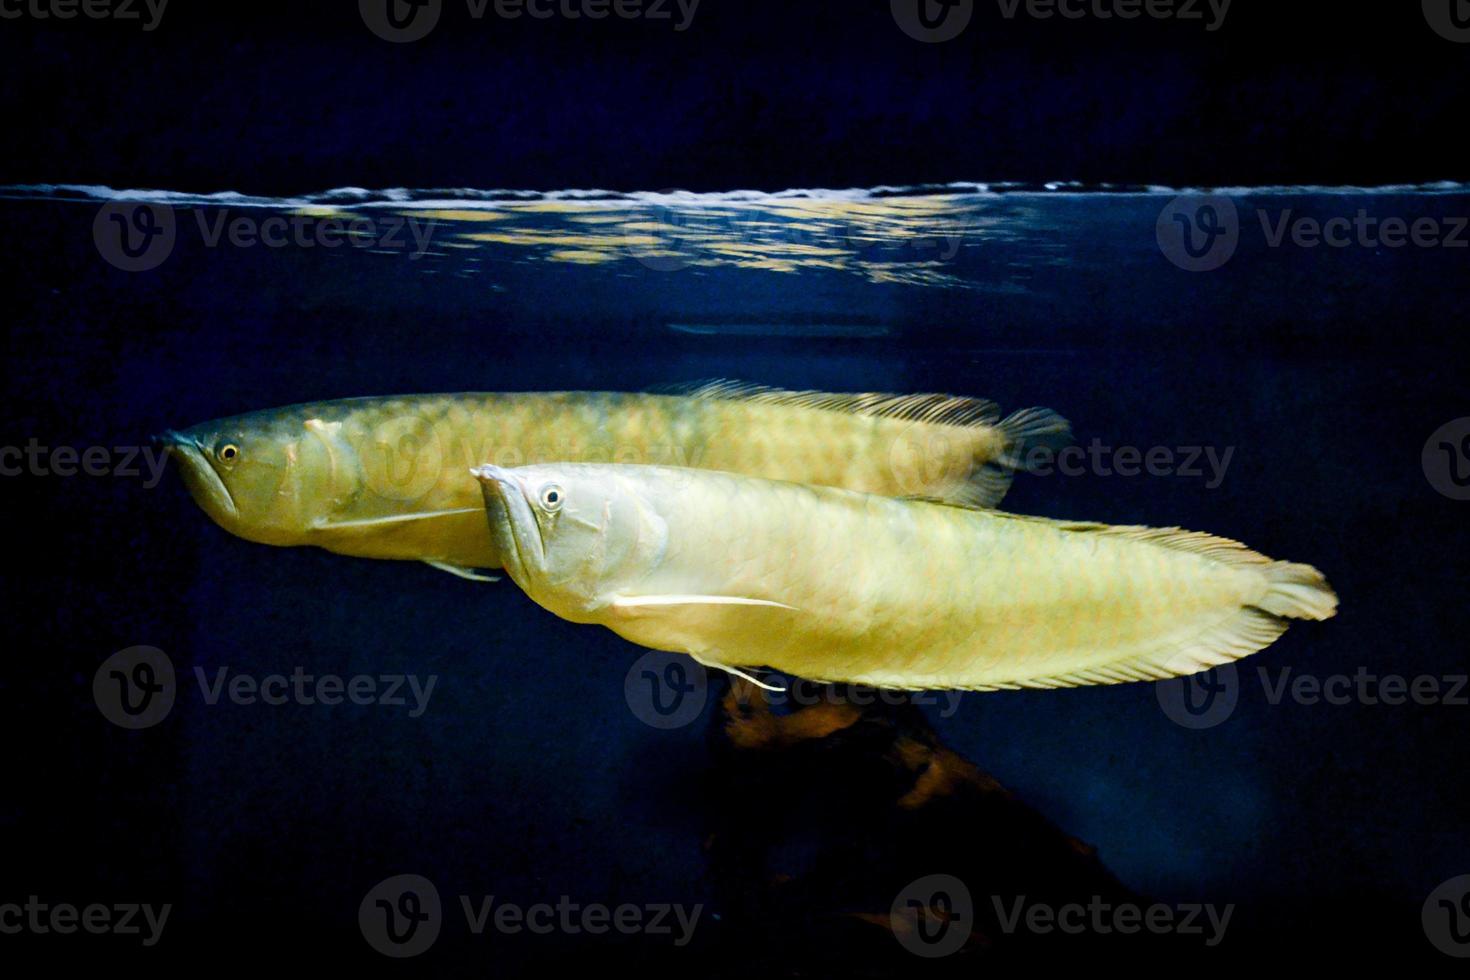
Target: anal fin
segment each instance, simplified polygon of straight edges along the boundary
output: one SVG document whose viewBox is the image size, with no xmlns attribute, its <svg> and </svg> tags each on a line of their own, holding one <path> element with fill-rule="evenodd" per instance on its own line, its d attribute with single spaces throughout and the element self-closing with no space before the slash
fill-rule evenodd
<svg viewBox="0 0 1470 980">
<path fill-rule="evenodd" d="M 445 562 L 423 558 L 424 563 L 432 567 L 464 579 L 477 582 L 497 582 L 501 579 L 497 576 L 491 576 L 476 572 L 471 569 Z"/>
<path fill-rule="evenodd" d="M 733 666 L 701 658 L 701 656 L 690 654 L 695 661 L 703 666 L 720 670 L 747 681 L 759 688 L 767 691 L 784 693 L 786 689 L 780 686 L 766 683 L 747 672 Z"/>
</svg>

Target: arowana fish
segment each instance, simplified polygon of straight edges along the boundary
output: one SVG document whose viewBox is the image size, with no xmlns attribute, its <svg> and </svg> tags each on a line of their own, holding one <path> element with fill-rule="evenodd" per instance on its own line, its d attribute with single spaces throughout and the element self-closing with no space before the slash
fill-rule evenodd
<svg viewBox="0 0 1470 980">
<path fill-rule="evenodd" d="M 501 566 L 485 520 L 480 490 L 468 469 L 484 461 L 510 465 L 546 460 L 658 463 L 715 469 L 888 494 L 922 494 L 978 505 L 993 505 L 1003 496 L 1027 446 L 1065 439 L 1068 424 L 1050 410 L 1030 409 L 1003 419 L 990 401 L 943 395 L 837 394 L 783 391 L 714 381 L 675 395 L 582 392 L 426 395 L 329 401 L 264 411 L 209 422 L 159 437 L 179 462 L 193 499 L 224 529 L 249 540 L 280 546 L 314 545 L 345 555 L 423 561 L 465 577 L 480 578 L 469 569 Z"/>
<path fill-rule="evenodd" d="M 1320 572 L 1310 566 L 1270 560 L 1234 541 L 1187 531 L 1058 521 L 691 469 L 613 465 L 545 464 L 509 469 L 489 464 L 478 468 L 494 539 L 510 576 L 534 601 L 568 621 L 603 624 L 626 639 L 738 674 L 763 665 L 813 680 L 910 689 L 1045 688 L 1161 679 L 1202 671 L 1259 651 L 1284 633 L 1290 619 L 1322 620 L 1333 616 L 1338 600 Z"/>
</svg>

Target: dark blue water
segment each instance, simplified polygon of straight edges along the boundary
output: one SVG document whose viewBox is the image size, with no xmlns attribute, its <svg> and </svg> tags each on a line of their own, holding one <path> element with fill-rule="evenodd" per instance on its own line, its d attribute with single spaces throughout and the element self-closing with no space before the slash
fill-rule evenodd
<svg viewBox="0 0 1470 980">
<path fill-rule="evenodd" d="M 1205 729 L 1176 724 L 1151 685 L 973 696 L 925 708 L 941 738 L 1098 853 L 1127 886 L 1165 901 L 1237 903 L 1227 948 L 1252 959 L 1286 940 L 1333 961 L 1373 949 L 1428 956 L 1420 907 L 1442 881 L 1470 871 L 1464 705 L 1276 702 L 1260 675 L 1433 677 L 1447 693 L 1469 669 L 1463 641 L 1467 503 L 1456 499 L 1465 432 L 1435 433 L 1464 415 L 1469 195 L 1457 189 L 1227 191 L 1214 198 L 1163 190 L 965 187 L 869 192 L 643 196 L 345 192 L 281 201 L 14 188 L 0 204 L 13 288 L 3 352 L 6 446 L 132 447 L 159 429 L 291 402 L 393 392 L 640 388 L 713 377 L 833 391 L 944 391 L 1060 410 L 1106 465 L 1020 479 L 1004 506 L 1024 513 L 1206 530 L 1323 569 L 1342 597 L 1335 621 L 1301 625 L 1238 669 L 1234 710 Z M 711 902 L 705 858 L 708 709 L 690 725 L 658 731 L 630 711 L 623 679 L 642 651 L 601 630 L 559 622 L 506 583 L 474 585 L 425 567 L 250 545 L 213 527 L 174 478 L 31 473 L 0 481 L 11 565 L 4 578 L 11 668 L 0 679 L 13 736 L 1 824 L 10 840 L 45 842 L 6 856 L 5 881 L 19 894 L 175 903 L 173 929 L 215 949 L 299 940 L 369 958 L 355 919 L 362 894 L 389 874 L 424 874 L 447 896 L 496 894 L 513 901 Z M 380 706 L 211 705 L 194 689 L 158 727 L 126 733 L 101 718 L 91 695 L 92 673 L 112 652 L 142 643 L 164 649 L 180 671 L 438 676 L 423 716 Z M 559 955 L 552 941 L 447 942 L 438 964 L 537 968 Z M 1123 448 L 1168 451 L 1167 473 L 1119 475 Z M 1336 242 L 1313 244 L 1312 222 L 1329 225 Z"/>
</svg>

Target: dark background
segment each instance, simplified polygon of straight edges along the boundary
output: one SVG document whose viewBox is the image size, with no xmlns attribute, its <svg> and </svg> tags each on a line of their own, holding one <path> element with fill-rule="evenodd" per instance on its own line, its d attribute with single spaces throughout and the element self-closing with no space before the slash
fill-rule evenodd
<svg viewBox="0 0 1470 980">
<path fill-rule="evenodd" d="M 1040 269 L 1033 296 L 870 288 L 836 277 L 618 276 L 498 259 L 495 292 L 478 279 L 428 279 L 406 263 L 291 252 L 203 250 L 190 238 L 159 272 L 132 277 L 101 263 L 91 238 L 92 206 L 5 204 L 4 444 L 126 445 L 164 427 L 304 399 L 419 390 L 622 388 L 725 374 L 799 388 L 948 390 L 1055 407 L 1111 443 L 1239 445 L 1231 479 L 1215 493 L 1183 481 L 1022 481 L 1009 504 L 1024 513 L 1201 527 L 1325 569 L 1345 599 L 1338 621 L 1296 628 L 1257 661 L 1270 667 L 1464 674 L 1461 620 L 1467 556 L 1462 505 L 1432 492 L 1418 463 L 1428 433 L 1464 412 L 1464 263 L 1458 254 L 1244 254 L 1219 274 L 1189 278 L 1156 255 L 1151 228 L 1108 209 L 1056 213 L 1072 265 Z M 453 4 L 428 40 L 396 47 L 371 36 L 352 5 L 172 4 L 152 35 L 123 24 L 0 22 L 0 97 L 8 133 L 0 180 L 288 194 L 345 186 L 722 190 L 986 180 L 1209 184 L 1413 182 L 1462 179 L 1468 47 L 1437 38 L 1412 2 L 1368 12 L 1330 4 L 1237 3 L 1219 33 L 1185 23 L 1006 23 L 986 4 L 959 40 L 921 45 L 898 30 L 885 4 L 704 1 L 689 32 L 651 23 L 472 22 Z M 701 727 L 661 734 L 631 716 L 620 688 L 633 647 L 545 616 L 513 588 L 469 585 L 427 568 L 248 545 L 208 525 L 170 473 L 155 491 L 125 480 L 19 480 L 0 485 L 10 566 L 4 577 L 9 668 L 0 674 L 6 765 L 0 898 L 174 903 L 157 964 L 386 971 L 357 934 L 353 903 L 387 874 L 424 873 L 445 893 L 612 901 L 705 901 L 710 757 Z M 1469 871 L 1463 708 L 1286 710 L 1247 697 L 1226 726 L 1196 734 L 1167 721 L 1148 686 L 973 698 L 941 732 L 1067 830 L 1095 843 L 1131 887 L 1175 901 L 1239 901 L 1238 939 L 1223 957 L 1328 967 L 1383 953 L 1445 967 L 1418 930 L 1419 902 L 1442 880 Z M 181 669 L 442 674 L 431 715 L 183 705 L 157 730 L 124 734 L 97 716 L 90 677 L 104 655 L 139 642 L 164 647 Z M 678 338 L 663 328 L 677 318 L 830 320 L 841 314 L 894 327 L 882 341 Z M 409 968 L 475 974 L 541 969 L 577 949 L 456 938 Z M 790 966 L 758 937 L 730 947 L 717 929 L 684 969 L 779 972 Z M 0 953 L 131 962 L 135 950 L 115 939 L 0 938 Z M 1465 208 L 1461 198 L 1394 203 L 1403 211 Z M 1126 255 L 1128 275 L 1099 274 Z"/>
<path fill-rule="evenodd" d="M 5 78 L 0 107 L 9 129 L 0 182 L 95 182 L 196 191 L 293 193 L 339 186 L 729 190 L 974 180 L 1069 180 L 1172 184 L 1369 183 L 1455 179 L 1468 175 L 1460 140 L 1470 94 L 1463 83 L 1467 50 L 1432 33 L 1418 2 L 1363 4 L 1236 1 L 1218 32 L 1198 22 L 1004 19 L 995 2 L 978 2 L 969 28 L 952 42 L 921 44 L 899 31 L 886 1 L 702 0 L 689 30 L 676 33 L 668 21 L 472 20 L 462 2 L 448 0 L 436 29 L 422 41 L 394 46 L 370 34 L 351 1 L 289 4 L 172 0 L 155 32 L 116 22 L 0 21 Z"/>
</svg>

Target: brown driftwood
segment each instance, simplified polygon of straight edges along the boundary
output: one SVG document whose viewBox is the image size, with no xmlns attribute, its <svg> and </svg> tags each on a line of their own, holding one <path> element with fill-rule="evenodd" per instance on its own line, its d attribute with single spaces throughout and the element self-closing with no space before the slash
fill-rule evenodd
<svg viewBox="0 0 1470 980">
<path fill-rule="evenodd" d="M 733 678 L 712 715 L 710 737 L 714 762 L 707 790 L 711 828 L 706 845 L 716 895 L 724 916 L 720 947 L 747 950 L 760 962 L 784 974 L 913 975 L 959 968 L 1006 954 L 1048 950 L 1081 953 L 1101 937 L 1041 936 L 1023 929 L 1002 930 L 995 901 L 1011 905 L 1019 895 L 1034 903 L 1147 903 L 1115 879 L 1086 844 L 1064 833 L 970 762 L 944 746 L 919 708 L 906 701 L 857 705 L 843 687 L 825 689 L 819 703 L 778 714 L 761 689 Z M 908 930 L 942 928 L 951 910 L 919 907 L 911 917 L 891 915 L 895 900 L 915 880 L 933 874 L 951 875 L 966 883 L 973 915 L 962 948 L 939 960 L 917 956 L 900 941 Z M 1160 941 L 1147 935 L 1127 937 L 1130 948 Z"/>
</svg>

